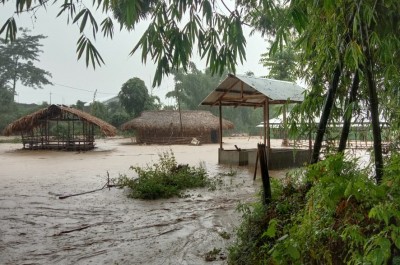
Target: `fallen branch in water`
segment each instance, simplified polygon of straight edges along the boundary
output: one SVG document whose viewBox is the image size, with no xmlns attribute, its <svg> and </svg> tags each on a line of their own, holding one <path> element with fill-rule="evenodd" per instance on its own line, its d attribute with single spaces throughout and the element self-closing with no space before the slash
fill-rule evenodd
<svg viewBox="0 0 400 265">
<path fill-rule="evenodd" d="M 81 226 L 81 227 L 69 230 L 62 231 L 58 233 L 53 235 L 54 236 L 59 236 L 63 234 L 72 233 L 70 232 L 80 231 L 88 228 L 92 226 L 90 225 L 85 225 Z"/>
<path fill-rule="evenodd" d="M 59 236 L 65 234 L 72 233 L 70 232 L 80 231 L 88 228 L 91 227 L 102 225 L 109 224 L 123 223 L 123 221 L 115 221 L 113 222 L 100 222 L 92 224 L 83 225 L 77 228 L 72 229 L 68 230 L 61 231 L 53 235 L 54 236 Z"/>
<path fill-rule="evenodd" d="M 110 178 L 108 170 L 107 173 L 107 183 L 101 188 L 93 190 L 80 193 L 67 195 L 57 197 L 60 199 L 65 199 L 70 197 L 82 195 L 92 193 L 105 189 L 105 188 L 109 188 L 109 191 L 111 187 L 116 187 L 118 186 L 114 184 L 110 184 Z"/>
</svg>

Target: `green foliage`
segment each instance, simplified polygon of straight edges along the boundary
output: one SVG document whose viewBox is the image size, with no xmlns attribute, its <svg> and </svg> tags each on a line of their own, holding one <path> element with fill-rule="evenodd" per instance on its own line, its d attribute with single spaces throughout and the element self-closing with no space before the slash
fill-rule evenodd
<svg viewBox="0 0 400 265">
<path fill-rule="evenodd" d="M 357 160 L 352 160 L 342 155 L 332 156 L 295 174 L 301 181 L 294 181 L 288 178 L 283 185 L 273 185 L 273 192 L 274 196 L 271 204 L 265 207 L 259 203 L 252 205 L 243 205 L 239 208 L 243 214 L 243 221 L 237 233 L 238 238 L 236 243 L 230 249 L 229 264 L 387 264 L 399 259 L 400 253 L 400 170 L 400 155 L 394 154 L 388 163 L 382 183 L 376 186 L 369 176 L 368 171 L 357 169 Z"/>
<path fill-rule="evenodd" d="M 0 113 L 5 113 L 10 110 L 13 106 L 13 95 L 11 91 L 4 86 L 1 86 L 1 83 L 0 85 Z"/>
<path fill-rule="evenodd" d="M 17 119 L 21 117 L 29 114 L 35 111 L 45 107 L 44 105 L 28 104 L 23 104 L 11 102 L 8 103 L 10 104 L 3 106 L 0 107 L 0 132 L 2 132 L 7 125 L 11 123 Z M 4 100 L 0 97 L 0 101 Z"/>
<path fill-rule="evenodd" d="M 109 118 L 108 121 L 109 123 L 118 128 L 119 127 L 124 123 L 128 121 L 129 121 L 130 117 L 125 111 L 120 111 L 116 112 L 113 112 Z"/>
<path fill-rule="evenodd" d="M 220 9 L 220 5 L 215 0 L 193 1 L 162 1 L 158 0 L 144 1 L 131 1 L 121 0 L 117 1 L 103 0 L 98 0 L 88 4 L 83 4 L 79 1 L 59 1 L 60 11 L 57 16 L 65 15 L 68 21 L 79 25 L 78 29 L 81 35 L 77 43 L 77 54 L 79 59 L 85 54 L 86 66 L 90 64 L 94 66 L 103 64 L 103 59 L 85 32 L 90 25 L 94 40 L 97 34 L 112 38 L 115 26 L 109 16 L 113 15 L 118 21 L 121 28 L 134 29 L 136 24 L 146 19 L 149 21 L 147 29 L 133 49 L 131 53 L 141 49 L 143 63 L 150 57 L 157 65 L 153 86 L 160 84 L 162 77 L 181 67 L 186 71 L 188 67 L 195 47 L 197 47 L 198 55 L 207 61 L 212 73 L 222 74 L 226 69 L 235 73 L 237 62 L 243 62 L 246 58 L 245 50 L 246 40 L 242 28 L 245 19 L 241 15 L 244 9 L 231 11 L 226 7 L 227 13 Z M 17 31 L 13 13 L 0 30 L 0 34 L 5 34 L 6 40 L 15 40 Z M 38 6 L 32 6 L 35 1 L 16 0 L 15 14 L 19 14 L 34 9 L 46 6 L 47 1 L 39 1 Z M 93 14 L 95 8 L 107 16 L 100 22 L 97 22 Z M 261 11 L 266 11 L 274 6 L 266 4 Z M 99 24 L 102 29 L 99 33 Z"/>
<path fill-rule="evenodd" d="M 103 120 L 108 120 L 108 115 L 107 106 L 101 102 L 95 101 L 90 106 L 90 111 L 91 115 L 92 115 L 99 118 Z"/>
<path fill-rule="evenodd" d="M 0 39 L 0 89 L 3 90 L 2 94 L 4 94 L 4 89 L 6 89 L 12 94 L 12 100 L 13 102 L 16 89 L 17 82 L 21 82 L 24 86 L 28 86 L 34 88 L 42 88 L 44 85 L 53 84 L 47 79 L 51 77 L 50 73 L 34 65 L 35 61 L 39 61 L 39 56 L 42 51 L 40 41 L 45 38 L 43 35 L 29 35 L 29 30 L 20 28 L 22 35 L 17 38 L 12 42 L 7 42 L 3 39 Z"/>
<path fill-rule="evenodd" d="M 209 261 L 215 261 L 217 258 L 217 254 L 218 256 L 221 252 L 221 249 L 219 248 L 213 248 L 213 250 L 211 250 L 205 254 L 205 261 L 211 262 Z"/>
<path fill-rule="evenodd" d="M 281 49 L 273 53 L 265 53 L 261 55 L 260 63 L 264 66 L 268 68 L 269 72 L 266 77 L 278 80 L 282 80 L 295 82 L 297 78 L 298 73 L 297 72 L 297 63 L 298 57 L 292 43 L 289 43 Z"/>
<path fill-rule="evenodd" d="M 130 197 L 143 199 L 150 199 L 167 198 L 175 196 L 182 196 L 182 192 L 187 189 L 209 186 L 211 183 L 208 178 L 206 171 L 203 167 L 191 167 L 187 165 L 178 164 L 172 151 L 159 154 L 159 162 L 147 167 L 131 167 L 139 177 L 135 178 L 132 178 L 122 174 L 117 180 L 118 185 L 124 187 L 129 187 L 131 191 L 129 195 Z"/>
<path fill-rule="evenodd" d="M 130 115 L 135 117 L 139 116 L 142 111 L 146 110 L 159 109 L 160 107 L 160 101 L 158 97 L 149 95 L 147 88 L 143 80 L 139 78 L 135 77 L 130 79 L 123 84 L 121 90 L 118 95 L 120 101 L 126 112 Z"/>
<path fill-rule="evenodd" d="M 211 75 L 210 70 L 208 69 L 204 71 L 198 70 L 194 63 L 190 63 L 189 68 L 185 72 L 183 68 L 178 70 L 171 73 L 174 75 L 175 87 L 174 91 L 168 92 L 166 95 L 167 98 L 170 97 L 174 98 L 180 101 L 182 109 L 188 109 L 193 110 L 198 109 L 200 103 L 222 80 L 226 76 L 226 72 L 224 75 Z"/>
</svg>

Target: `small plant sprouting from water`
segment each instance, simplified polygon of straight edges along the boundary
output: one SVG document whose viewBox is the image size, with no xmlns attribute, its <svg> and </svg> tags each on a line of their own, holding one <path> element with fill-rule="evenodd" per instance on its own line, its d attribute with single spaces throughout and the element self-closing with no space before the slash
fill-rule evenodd
<svg viewBox="0 0 400 265">
<path fill-rule="evenodd" d="M 231 236 L 228 232 L 224 231 L 222 231 L 218 233 L 223 239 L 229 240 L 231 237 Z"/>
<path fill-rule="evenodd" d="M 206 253 L 205 258 L 206 261 L 215 261 L 217 258 L 217 254 L 218 256 L 221 252 L 221 249 L 219 248 L 212 248 L 214 249 Z"/>
<path fill-rule="evenodd" d="M 228 172 L 222 172 L 217 174 L 220 176 L 228 176 L 232 177 L 237 175 L 237 170 L 232 168 L 231 166 Z"/>
<path fill-rule="evenodd" d="M 178 164 L 172 150 L 159 154 L 159 161 L 150 166 L 148 165 L 145 167 L 131 166 L 131 169 L 137 173 L 138 177 L 136 178 L 129 177 L 126 175 L 120 175 L 117 181 L 117 185 L 123 187 L 129 187 L 131 190 L 129 196 L 134 198 L 145 199 L 149 199 L 168 198 L 176 196 L 183 196 L 183 191 L 187 189 L 203 187 L 208 187 L 211 183 L 208 177 L 208 174 L 203 166 L 193 167 L 186 165 Z"/>
</svg>

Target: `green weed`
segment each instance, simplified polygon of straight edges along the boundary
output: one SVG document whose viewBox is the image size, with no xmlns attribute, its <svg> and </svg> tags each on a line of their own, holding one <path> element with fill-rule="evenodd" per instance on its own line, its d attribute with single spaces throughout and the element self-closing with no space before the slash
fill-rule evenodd
<svg viewBox="0 0 400 265">
<path fill-rule="evenodd" d="M 138 174 L 137 178 L 128 177 L 127 175 L 120 175 L 116 182 L 118 186 L 125 187 L 129 187 L 131 191 L 129 195 L 130 197 L 143 199 L 148 199 L 169 198 L 175 196 L 183 196 L 182 192 L 187 189 L 202 187 L 206 187 L 211 185 L 206 170 L 202 167 L 191 167 L 187 165 L 178 164 L 172 151 L 168 152 L 165 152 L 159 155 L 159 161 L 151 166 L 141 167 L 130 167 Z"/>
</svg>

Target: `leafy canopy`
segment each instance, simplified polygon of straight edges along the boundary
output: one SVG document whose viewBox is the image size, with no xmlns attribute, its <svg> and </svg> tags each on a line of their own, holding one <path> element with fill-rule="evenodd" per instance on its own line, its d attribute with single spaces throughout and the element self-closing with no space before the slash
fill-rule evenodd
<svg viewBox="0 0 400 265">
<path fill-rule="evenodd" d="M 135 117 L 139 116 L 142 111 L 146 110 L 159 109 L 160 105 L 160 101 L 158 97 L 149 95 L 147 88 L 143 80 L 139 78 L 135 77 L 130 79 L 122 85 L 121 91 L 119 92 L 118 96 L 122 106 L 123 106 L 128 114 Z"/>
<path fill-rule="evenodd" d="M 12 42 L 0 39 L 0 88 L 9 90 L 12 96 L 12 102 L 14 99 L 17 82 L 19 81 L 25 86 L 31 87 L 35 89 L 44 87 L 42 86 L 52 84 L 49 78 L 51 78 L 51 73 L 35 66 L 35 63 L 39 61 L 39 56 L 42 51 L 40 41 L 46 37 L 42 35 L 30 35 L 27 29 L 20 28 L 20 30 L 23 34 Z"/>
<path fill-rule="evenodd" d="M 186 72 L 195 46 L 201 58 L 206 59 L 212 73 L 222 74 L 225 69 L 235 72 L 237 61 L 244 62 L 246 41 L 242 28 L 244 21 L 241 13 L 245 11 L 245 7 L 230 10 L 222 1 L 223 9 L 219 1 L 211 0 L 197 1 L 199 0 L 179 1 L 172 0 L 166 1 L 157 0 L 147 1 L 133 1 L 121 0 L 117 1 L 103 0 L 93 1 L 91 5 L 81 0 L 57 1 L 59 5 L 60 11 L 57 16 L 66 16 L 68 22 L 79 25 L 79 31 L 81 35 L 77 42 L 77 55 L 79 59 L 85 54 L 87 67 L 90 63 L 93 67 L 105 63 L 93 43 L 97 35 L 102 33 L 106 37 L 112 38 L 114 34 L 114 23 L 112 17 L 116 18 L 121 28 L 134 29 L 136 24 L 145 19 L 149 22 L 148 28 L 134 47 L 131 53 L 137 52 L 138 48 L 142 49 L 142 61 L 146 62 L 148 57 L 157 63 L 157 67 L 153 85 L 160 84 L 162 76 L 170 74 L 172 70 L 182 67 Z M 33 12 L 38 8 L 47 6 L 48 1 L 34 0 L 35 1 L 16 0 L 16 14 L 12 14 L 5 22 L 0 29 L 0 34 L 5 35 L 5 39 L 16 40 L 17 28 L 14 16 L 24 12 Z M 94 14 L 95 8 L 105 16 L 99 23 Z M 90 35 L 86 29 L 91 27 Z M 2 4 L 9 0 L 1 0 Z"/>
</svg>

